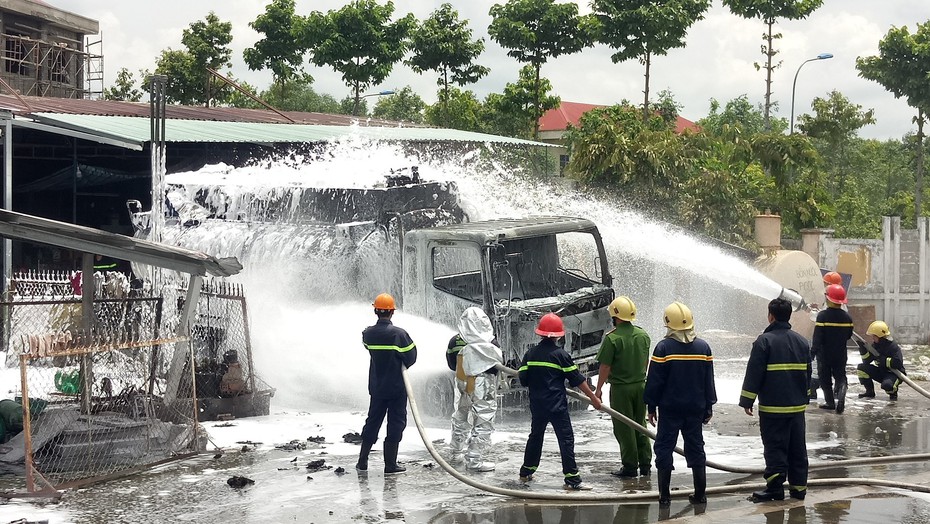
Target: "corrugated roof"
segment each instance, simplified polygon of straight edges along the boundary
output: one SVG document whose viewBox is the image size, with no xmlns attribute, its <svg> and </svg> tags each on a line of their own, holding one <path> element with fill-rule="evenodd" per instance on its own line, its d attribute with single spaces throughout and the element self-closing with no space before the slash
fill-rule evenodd
<svg viewBox="0 0 930 524">
<path fill-rule="evenodd" d="M 540 146 L 549 146 L 548 144 L 513 138 L 451 129 L 410 127 L 350 126 L 207 121 L 184 119 L 169 119 L 165 124 L 166 142 L 227 143 L 292 143 L 315 142 L 352 136 L 391 141 L 423 141 L 438 142 L 447 141 L 484 143 L 488 142 Z M 44 124 L 142 144 L 150 140 L 150 122 L 148 118 L 121 116 L 86 115 L 49 113 L 32 113 L 33 118 Z"/>
<path fill-rule="evenodd" d="M 593 109 L 608 107 L 603 105 L 569 102 L 562 101 L 559 107 L 546 111 L 539 120 L 540 131 L 565 131 L 570 123 L 574 127 L 578 127 L 581 116 L 585 113 Z M 685 131 L 698 131 L 700 128 L 696 123 L 677 115 L 675 132 L 681 134 Z"/>
</svg>

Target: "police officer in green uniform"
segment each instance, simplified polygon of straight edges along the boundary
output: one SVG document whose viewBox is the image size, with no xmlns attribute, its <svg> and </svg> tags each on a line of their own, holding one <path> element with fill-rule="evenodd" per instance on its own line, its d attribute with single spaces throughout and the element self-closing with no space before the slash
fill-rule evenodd
<svg viewBox="0 0 930 524">
<path fill-rule="evenodd" d="M 636 306 L 629 297 L 622 296 L 615 299 L 608 307 L 615 328 L 605 335 L 598 353 L 599 373 L 595 394 L 600 399 L 602 395 L 602 387 L 606 381 L 610 384 L 610 407 L 640 424 L 645 425 L 646 408 L 643 399 L 647 365 L 650 353 L 651 340 L 644 330 L 632 324 L 636 316 Z M 632 478 L 638 475 L 649 476 L 651 471 L 652 450 L 647 436 L 614 419 L 613 432 L 620 446 L 622 468 L 611 474 L 624 478 Z"/>
</svg>

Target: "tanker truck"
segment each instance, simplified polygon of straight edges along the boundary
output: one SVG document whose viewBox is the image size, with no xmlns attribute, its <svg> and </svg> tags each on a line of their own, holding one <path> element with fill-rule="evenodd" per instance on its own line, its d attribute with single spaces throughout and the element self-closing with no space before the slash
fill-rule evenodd
<svg viewBox="0 0 930 524">
<path fill-rule="evenodd" d="M 293 187 L 257 190 L 168 179 L 169 209 L 164 241 L 212 252 L 203 239 L 238 238 L 242 242 L 229 253 L 230 244 L 224 244 L 224 256 L 237 255 L 249 269 L 250 254 L 269 251 L 288 258 L 311 257 L 319 260 L 314 267 L 327 277 L 308 280 L 341 280 L 341 293 L 350 287 L 354 299 L 366 300 L 386 290 L 394 295 L 402 311 L 456 328 L 458 318 L 467 307 L 480 306 L 492 320 L 507 366 L 517 367 L 527 349 L 538 342 L 534 327 L 543 314 L 553 312 L 562 317 L 566 328 L 565 347 L 586 376 L 597 375 L 596 353 L 604 334 L 611 324 L 607 306 L 615 298 L 604 246 L 596 224 L 580 217 L 542 216 L 470 221 L 458 201 L 454 182 L 423 182 L 416 168 L 388 174 L 382 183 L 367 188 Z M 431 377 L 427 386 L 441 413 L 451 409 L 451 377 Z M 148 217 L 136 209 L 133 220 L 142 235 L 147 231 Z M 256 246 L 278 236 L 288 240 L 285 244 L 260 248 Z M 513 379 L 504 383 L 507 390 L 522 391 Z M 326 297 L 324 290 L 315 290 L 306 296 Z M 223 234 L 210 230 L 221 223 Z"/>
</svg>

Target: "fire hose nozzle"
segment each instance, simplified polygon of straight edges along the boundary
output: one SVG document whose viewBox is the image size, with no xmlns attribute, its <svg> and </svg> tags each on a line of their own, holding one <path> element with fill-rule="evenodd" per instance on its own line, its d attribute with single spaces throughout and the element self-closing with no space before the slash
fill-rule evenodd
<svg viewBox="0 0 930 524">
<path fill-rule="evenodd" d="M 803 309 L 809 310 L 809 305 L 804 300 L 798 292 L 787 288 L 783 288 L 777 298 L 786 300 L 791 303 L 794 311 L 799 311 Z"/>
</svg>

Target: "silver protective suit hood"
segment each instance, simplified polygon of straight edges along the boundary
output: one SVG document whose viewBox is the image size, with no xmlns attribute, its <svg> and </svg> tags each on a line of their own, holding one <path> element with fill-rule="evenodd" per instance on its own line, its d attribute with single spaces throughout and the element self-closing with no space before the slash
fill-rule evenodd
<svg viewBox="0 0 930 524">
<path fill-rule="evenodd" d="M 475 307 L 469 307 L 461 315 L 458 326 L 459 334 L 467 344 L 461 351 L 463 362 L 463 369 L 466 375 L 475 376 L 487 370 L 496 364 L 503 362 L 501 349 L 492 343 L 494 339 L 493 327 L 489 318 L 481 308 Z"/>
</svg>

